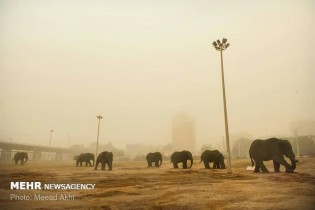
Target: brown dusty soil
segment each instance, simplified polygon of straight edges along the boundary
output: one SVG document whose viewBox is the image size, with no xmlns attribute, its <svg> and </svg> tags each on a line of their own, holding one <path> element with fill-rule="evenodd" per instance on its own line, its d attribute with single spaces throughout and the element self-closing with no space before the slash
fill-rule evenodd
<svg viewBox="0 0 315 210">
<path fill-rule="evenodd" d="M 257 174 L 246 170 L 246 166 L 251 164 L 249 159 L 239 160 L 232 160 L 233 175 L 228 175 L 226 170 L 204 169 L 203 165 L 196 164 L 190 169 L 173 169 L 171 164 L 166 160 L 160 168 L 147 168 L 145 161 L 121 162 L 114 162 L 113 171 L 94 170 L 90 167 L 75 167 L 73 161 L 30 161 L 23 165 L 15 165 L 11 162 L 0 162 L 0 209 L 133 209 L 143 210 L 152 209 L 243 209 L 294 209 L 315 209 L 315 158 L 300 158 L 295 174 L 280 173 L 273 173 L 271 161 L 265 163 L 271 172 L 266 174 L 261 173 Z M 95 189 L 85 190 L 10 190 L 10 183 L 18 181 L 34 182 L 38 181 L 44 184 L 53 183 L 51 184 L 71 183 L 96 184 Z M 57 194 L 58 200 L 34 200 L 34 194 L 51 196 Z M 31 200 L 22 200 L 10 199 L 12 194 L 20 196 L 24 195 L 29 196 Z M 60 195 L 72 195 L 75 199 L 67 200 L 59 200 Z"/>
</svg>

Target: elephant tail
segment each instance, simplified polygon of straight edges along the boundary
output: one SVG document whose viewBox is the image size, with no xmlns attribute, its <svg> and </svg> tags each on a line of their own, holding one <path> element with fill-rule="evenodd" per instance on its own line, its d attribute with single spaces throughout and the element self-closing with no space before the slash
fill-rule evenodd
<svg viewBox="0 0 315 210">
<path fill-rule="evenodd" d="M 254 162 L 252 158 L 253 157 L 250 157 L 252 165 L 252 168 L 254 166 Z"/>
</svg>

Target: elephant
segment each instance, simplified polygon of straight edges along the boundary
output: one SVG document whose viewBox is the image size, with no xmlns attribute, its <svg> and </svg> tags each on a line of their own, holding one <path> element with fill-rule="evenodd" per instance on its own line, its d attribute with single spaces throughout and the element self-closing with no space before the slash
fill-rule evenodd
<svg viewBox="0 0 315 210">
<path fill-rule="evenodd" d="M 190 160 L 191 162 L 191 164 L 189 168 L 191 168 L 193 164 L 193 160 L 192 153 L 188 151 L 184 150 L 185 151 L 177 152 L 177 151 L 172 154 L 171 157 L 171 163 L 173 163 L 174 168 L 178 168 L 178 163 L 183 163 L 183 169 L 187 169 L 187 160 Z"/>
<path fill-rule="evenodd" d="M 25 152 L 17 152 L 14 156 L 14 160 L 16 165 L 17 165 L 19 160 L 21 162 L 21 166 L 22 164 L 23 166 L 24 162 L 26 163 L 28 159 L 28 154 Z"/>
<path fill-rule="evenodd" d="M 101 153 L 100 153 L 97 158 L 94 170 L 97 170 L 98 164 L 100 163 L 102 164 L 102 168 L 100 169 L 105 170 L 105 167 L 107 163 L 110 171 L 111 170 L 112 170 L 113 154 L 114 153 L 110 152 L 105 151 Z"/>
<path fill-rule="evenodd" d="M 225 169 L 224 156 L 217 150 L 209 151 L 211 150 L 205 150 L 201 155 L 201 159 L 200 163 L 203 162 L 205 166 L 206 169 L 211 169 L 209 163 L 213 162 L 213 168 L 216 169 Z"/>
<path fill-rule="evenodd" d="M 253 166 L 255 165 L 254 172 L 256 173 L 260 172 L 260 168 L 265 174 L 269 172 L 265 166 L 263 161 L 273 160 L 274 170 L 276 172 L 280 172 L 280 164 L 286 167 L 286 173 L 294 173 L 296 166 L 296 162 L 299 161 L 295 159 L 295 155 L 292 149 L 292 147 L 289 141 L 275 138 L 271 138 L 266 140 L 262 140 L 258 139 L 253 141 L 249 149 L 249 155 Z M 290 159 L 292 165 L 289 165 L 283 156 L 285 156 Z M 255 160 L 255 164 L 254 163 Z"/>
<path fill-rule="evenodd" d="M 157 167 L 161 166 L 162 162 L 162 154 L 159 152 L 156 152 L 152 153 L 148 153 L 146 157 L 147 163 L 148 163 L 148 167 L 152 167 L 152 163 L 154 162 L 155 163 L 155 167 Z"/>
<path fill-rule="evenodd" d="M 95 161 L 95 157 L 94 154 L 90 153 L 83 153 L 79 155 L 76 160 L 76 166 L 77 168 L 80 162 L 80 166 L 82 167 L 82 162 L 85 162 L 86 163 L 85 166 L 94 166 Z M 93 161 L 93 164 L 91 164 L 91 161 Z"/>
</svg>

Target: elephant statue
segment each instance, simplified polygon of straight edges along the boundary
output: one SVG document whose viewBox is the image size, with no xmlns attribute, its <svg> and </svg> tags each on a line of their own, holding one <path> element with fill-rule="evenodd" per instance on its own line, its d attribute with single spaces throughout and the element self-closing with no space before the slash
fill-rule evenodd
<svg viewBox="0 0 315 210">
<path fill-rule="evenodd" d="M 26 163 L 28 159 L 28 154 L 25 152 L 17 152 L 14 156 L 14 160 L 16 165 L 17 165 L 19 160 L 21 162 L 21 166 L 22 164 L 23 166 L 24 162 Z"/>
<path fill-rule="evenodd" d="M 159 152 L 156 152 L 152 153 L 148 153 L 146 157 L 147 163 L 148 163 L 148 167 L 152 167 L 152 163 L 154 162 L 155 163 L 155 167 L 157 167 L 161 166 L 162 162 L 162 154 Z"/>
<path fill-rule="evenodd" d="M 205 166 L 206 169 L 211 169 L 209 163 L 213 162 L 213 168 L 216 169 L 225 169 L 224 156 L 217 150 L 209 151 L 211 150 L 205 150 L 201 155 L 201 159 L 200 163 L 203 162 Z"/>
<path fill-rule="evenodd" d="M 85 166 L 94 166 L 95 158 L 94 154 L 90 153 L 83 153 L 79 155 L 76 160 L 76 166 L 77 168 L 80 162 L 80 166 L 82 167 L 82 162 L 85 162 L 86 163 Z M 93 164 L 91 164 L 91 161 L 93 161 Z"/>
<path fill-rule="evenodd" d="M 111 169 L 112 171 L 112 168 L 113 154 L 114 153 L 105 151 L 101 153 L 100 153 L 97 158 L 95 166 L 94 170 L 95 169 L 96 171 L 99 163 L 103 164 L 102 165 L 102 168 L 100 169 L 105 170 L 106 163 L 108 166 L 110 171 Z"/>
<path fill-rule="evenodd" d="M 289 141 L 275 138 L 271 138 L 266 140 L 262 140 L 258 139 L 253 141 L 249 149 L 249 155 L 253 166 L 255 165 L 254 173 L 260 172 L 260 168 L 265 174 L 269 172 L 265 166 L 263 161 L 273 160 L 274 170 L 276 172 L 280 172 L 280 164 L 286 167 L 286 173 L 294 173 L 296 166 L 296 162 L 299 162 L 295 159 L 295 155 L 293 152 L 292 147 Z M 284 158 L 284 156 L 290 159 L 291 164 L 290 166 Z"/>
<path fill-rule="evenodd" d="M 182 163 L 183 165 L 183 169 L 187 169 L 187 160 L 190 160 L 191 164 L 189 168 L 191 168 L 193 164 L 193 160 L 192 153 L 188 151 L 184 151 L 186 150 L 179 152 L 175 151 L 171 156 L 171 163 L 173 163 L 174 168 L 178 168 L 178 163 Z"/>
</svg>

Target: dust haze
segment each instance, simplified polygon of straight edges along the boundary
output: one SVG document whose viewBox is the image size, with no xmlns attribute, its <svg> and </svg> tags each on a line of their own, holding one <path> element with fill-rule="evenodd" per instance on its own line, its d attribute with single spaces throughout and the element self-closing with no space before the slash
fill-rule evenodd
<svg viewBox="0 0 315 210">
<path fill-rule="evenodd" d="M 196 149 L 205 143 L 218 147 L 224 134 L 224 124 L 220 67 L 220 56 L 211 43 L 218 39 L 227 38 L 231 45 L 224 53 L 224 60 L 229 126 L 231 134 L 247 133 L 252 139 L 269 136 L 288 136 L 293 134 L 289 127 L 290 123 L 302 121 L 314 121 L 314 59 L 314 1 L 271 1 L 259 2 L 185 1 L 161 2 L 138 0 L 117 2 L 107 1 L 53 1 L 0 1 L 0 8 L 0 134 L 1 141 L 15 142 L 48 146 L 51 128 L 55 131 L 53 135 L 52 146 L 61 147 L 68 147 L 75 144 L 89 145 L 96 142 L 97 132 L 97 115 L 102 115 L 99 141 L 104 144 L 111 143 L 124 150 L 126 144 L 162 145 L 171 143 L 172 128 L 172 119 L 178 112 L 185 112 L 194 118 L 196 129 Z"/>
</svg>

